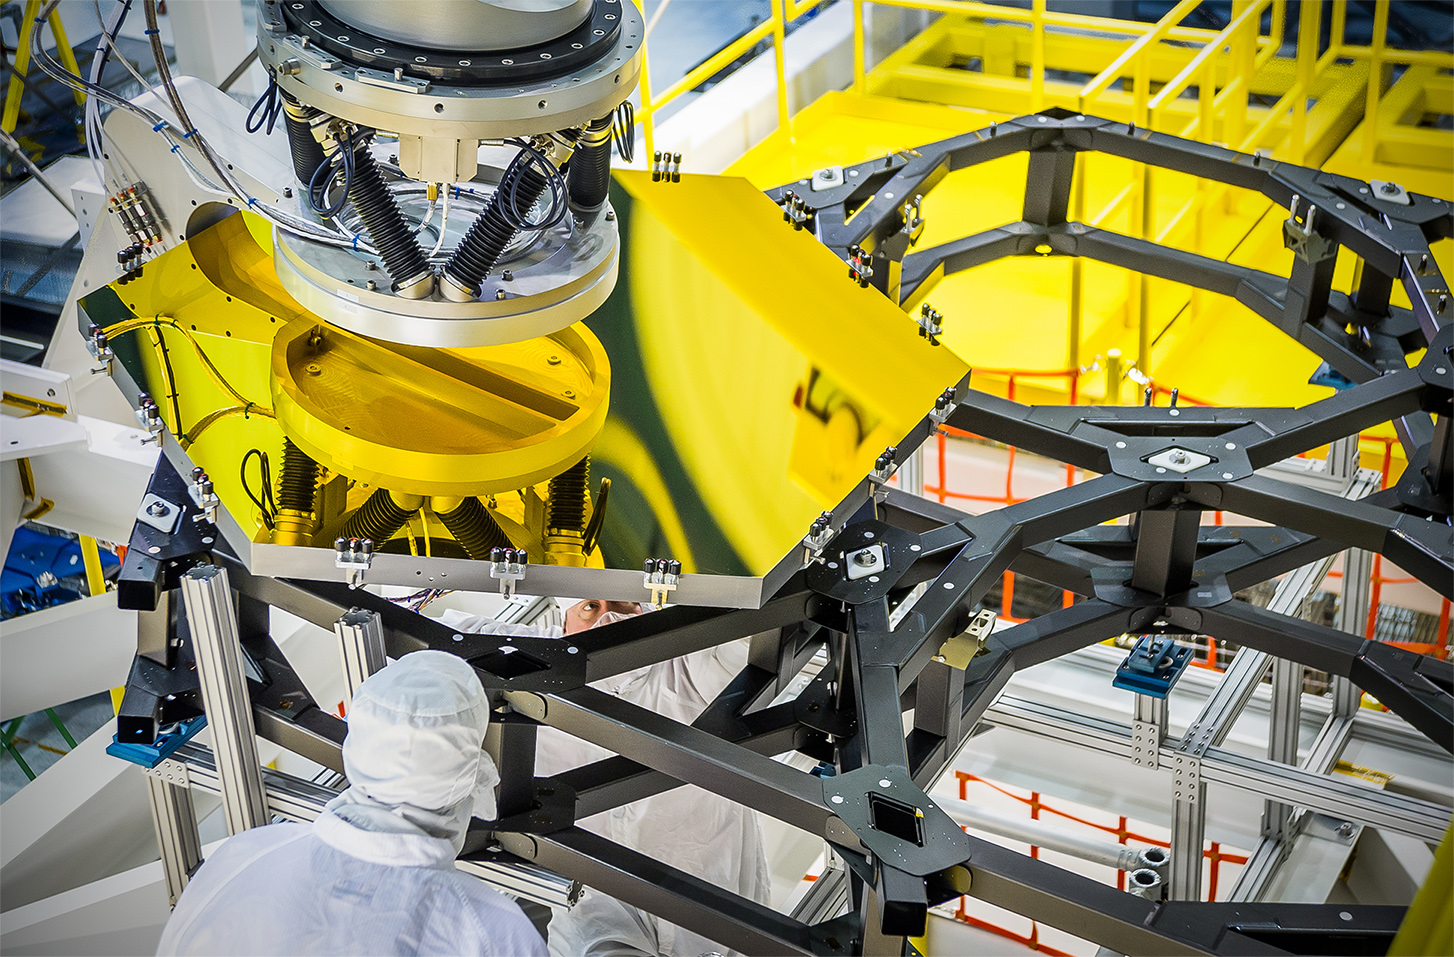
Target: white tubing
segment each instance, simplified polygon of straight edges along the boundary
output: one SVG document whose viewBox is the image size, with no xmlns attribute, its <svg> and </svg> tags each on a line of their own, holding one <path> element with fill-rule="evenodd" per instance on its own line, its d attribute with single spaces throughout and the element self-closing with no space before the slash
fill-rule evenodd
<svg viewBox="0 0 1454 957">
<path fill-rule="evenodd" d="M 1001 811 L 936 794 L 934 799 L 960 825 L 1059 852 L 1081 859 L 1129 871 L 1155 866 L 1160 849 L 1131 846 L 1080 834 L 1032 819 L 1021 818 Z"/>
</svg>

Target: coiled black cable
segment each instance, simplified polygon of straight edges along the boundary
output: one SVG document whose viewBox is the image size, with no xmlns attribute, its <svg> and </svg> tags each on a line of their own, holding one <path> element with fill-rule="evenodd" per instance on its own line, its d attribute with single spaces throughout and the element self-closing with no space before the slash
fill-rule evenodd
<svg viewBox="0 0 1454 957">
<path fill-rule="evenodd" d="M 319 469 L 318 463 L 301 450 L 290 440 L 285 437 L 279 474 L 277 500 L 278 508 L 307 513 L 314 511 Z"/>
<path fill-rule="evenodd" d="M 346 134 L 342 149 L 348 166 L 346 170 L 347 194 L 396 287 L 430 272 L 430 267 L 413 230 L 405 220 L 392 194 L 389 190 L 368 148 L 366 135 L 356 142 L 351 134 Z"/>
<path fill-rule="evenodd" d="M 599 209 L 607 198 L 610 182 L 612 116 L 608 115 L 587 124 L 569 163 L 567 179 L 570 207 L 580 210 L 591 211 Z"/>
<path fill-rule="evenodd" d="M 584 531 L 586 522 L 586 499 L 589 482 L 589 454 L 577 463 L 550 480 L 545 524 L 546 528 L 564 531 Z"/>
<path fill-rule="evenodd" d="M 629 100 L 621 103 L 614 112 L 612 134 L 618 154 L 624 162 L 631 163 L 634 159 L 635 133 L 635 117 L 633 104 Z"/>
<path fill-rule="evenodd" d="M 388 490 L 378 488 L 354 513 L 345 524 L 341 533 L 343 538 L 369 538 L 376 546 L 381 545 L 396 533 L 419 509 L 407 510 L 397 504 Z"/>
<path fill-rule="evenodd" d="M 248 133 L 255 133 L 266 125 L 266 133 L 271 136 L 277 120 L 283 109 L 283 102 L 280 89 L 276 81 L 276 75 L 270 75 L 269 84 L 265 92 L 254 104 L 249 112 L 245 124 Z"/>
<path fill-rule="evenodd" d="M 511 547 L 512 543 L 498 523 L 489 513 L 476 497 L 464 498 L 459 506 L 448 512 L 436 513 L 441 522 L 472 560 L 488 560 L 491 549 Z"/>
<path fill-rule="evenodd" d="M 260 512 L 264 526 L 270 531 L 274 528 L 274 521 L 278 510 L 273 495 L 268 455 L 256 448 L 252 448 L 244 455 L 240 464 L 240 479 L 244 492 Z M 261 493 L 255 493 L 250 485 L 247 473 L 247 464 L 254 457 L 258 457 L 261 483 Z"/>
<path fill-rule="evenodd" d="M 498 263 L 505 250 L 518 231 L 548 228 L 560 222 L 568 211 L 565 183 L 550 160 L 532 147 L 519 141 L 513 141 L 521 150 L 506 169 L 487 207 L 476 219 L 444 266 L 444 272 L 454 283 L 476 295 L 484 279 Z M 540 221 L 529 221 L 528 214 L 549 187 L 553 199 Z"/>
<path fill-rule="evenodd" d="M 328 155 L 313 173 L 307 183 L 309 200 L 314 210 L 329 218 L 337 215 L 348 201 L 354 169 L 354 157 L 351 149 L 346 145 L 352 138 L 345 134 L 345 142 Z M 335 169 L 342 174 L 341 188 L 336 201 L 329 203 L 327 197 L 330 182 L 334 179 Z"/>
</svg>

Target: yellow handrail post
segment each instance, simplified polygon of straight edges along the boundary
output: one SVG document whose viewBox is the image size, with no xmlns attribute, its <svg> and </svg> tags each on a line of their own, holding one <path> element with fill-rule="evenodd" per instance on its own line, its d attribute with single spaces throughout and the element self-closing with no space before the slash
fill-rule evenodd
<svg viewBox="0 0 1454 957">
<path fill-rule="evenodd" d="M 853 0 L 853 88 L 856 93 L 863 93 L 865 89 L 865 49 L 863 0 Z"/>
<path fill-rule="evenodd" d="M 1255 56 L 1259 25 L 1256 18 L 1249 17 L 1244 26 L 1237 30 L 1232 39 L 1231 77 L 1240 87 L 1232 102 L 1226 104 L 1226 112 L 1224 120 L 1225 142 L 1234 147 L 1243 140 L 1246 130 L 1247 108 Z M 1234 0 L 1233 7 L 1234 20 L 1251 6 L 1250 0 Z"/>
<path fill-rule="evenodd" d="M 106 590 L 106 586 L 100 557 L 98 544 L 95 538 L 87 535 L 80 535 L 79 540 L 89 592 L 93 596 L 104 594 Z"/>
<path fill-rule="evenodd" d="M 1083 332 L 1083 308 L 1084 262 L 1080 256 L 1071 257 L 1070 272 L 1070 288 L 1068 300 L 1068 333 L 1067 368 L 1078 369 L 1081 364 L 1081 347 Z M 1070 220 L 1076 223 L 1084 223 L 1086 212 L 1086 183 L 1088 164 L 1088 154 L 1077 152 L 1075 159 L 1075 168 L 1073 174 Z M 1082 112 L 1084 104 L 1080 104 Z"/>
<path fill-rule="evenodd" d="M 1346 44 L 1346 6 L 1347 0 L 1333 0 L 1332 7 L 1332 15 L 1330 35 L 1330 48 L 1329 53 L 1335 60 L 1338 55 L 1337 51 Z"/>
<path fill-rule="evenodd" d="M 0 115 L 0 127 L 7 133 L 13 133 L 18 123 L 22 96 L 24 91 L 23 78 L 28 71 L 32 33 L 36 26 L 35 21 L 40 5 L 40 0 L 27 0 L 19 33 L 17 50 L 2 115 Z"/>
<path fill-rule="evenodd" d="M 791 142 L 791 116 L 789 110 L 785 60 L 786 13 L 785 0 L 774 0 L 774 34 L 773 39 L 777 89 L 777 105 L 779 125 L 779 131 L 787 142 Z"/>
<path fill-rule="evenodd" d="M 1389 0 L 1376 0 L 1372 33 L 1366 104 L 1363 120 L 1363 137 L 1361 147 L 1362 159 L 1369 178 L 1374 178 L 1377 155 L 1377 142 L 1379 109 L 1383 93 L 1384 75 L 1384 58 L 1389 11 Z"/>
<path fill-rule="evenodd" d="M 1045 68 L 1045 22 L 1046 0 L 1033 0 L 1032 9 L 1032 36 L 1030 77 L 1031 81 L 1031 102 L 1032 112 L 1038 112 L 1044 108 Z"/>
<path fill-rule="evenodd" d="M 1149 278 L 1144 272 L 1136 272 L 1134 276 L 1135 293 L 1134 297 L 1138 347 L 1136 361 L 1143 374 L 1150 375 L 1150 301 Z M 1154 221 L 1153 166 L 1141 163 L 1137 178 L 1137 191 L 1134 205 L 1137 234 L 1140 238 L 1150 240 L 1154 238 Z M 1137 55 L 1133 84 L 1133 116 L 1138 128 L 1150 128 L 1150 112 L 1149 108 L 1151 73 L 1150 54 L 1152 48 L 1148 45 Z"/>
<path fill-rule="evenodd" d="M 1302 3 L 1299 7 L 1299 22 L 1296 55 L 1296 84 L 1301 87 L 1300 95 L 1294 99 L 1291 139 L 1289 154 L 1294 162 L 1301 164 L 1305 163 L 1307 151 L 1307 98 L 1316 74 L 1321 21 L 1321 3 Z"/>
</svg>

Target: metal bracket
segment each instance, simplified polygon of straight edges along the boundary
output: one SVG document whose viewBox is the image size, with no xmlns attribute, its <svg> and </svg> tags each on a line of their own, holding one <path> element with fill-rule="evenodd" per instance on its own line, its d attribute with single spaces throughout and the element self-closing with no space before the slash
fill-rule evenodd
<svg viewBox="0 0 1454 957">
<path fill-rule="evenodd" d="M 659 608 L 664 605 L 671 592 L 677 588 L 680 579 L 681 561 L 660 559 L 646 559 L 643 568 L 643 584 L 650 594 L 650 602 Z"/>
<path fill-rule="evenodd" d="M 190 772 L 187 764 L 174 758 L 167 758 L 152 768 L 146 769 L 145 773 L 173 785 L 186 788 L 191 786 Z"/>
<path fill-rule="evenodd" d="M 943 329 L 942 325 L 943 315 L 927 302 L 923 302 L 921 306 L 918 322 L 920 329 L 919 333 L 921 337 L 927 339 L 931 345 L 939 346 L 938 336 L 942 334 Z"/>
<path fill-rule="evenodd" d="M 346 570 L 346 579 L 350 589 L 356 589 L 362 584 L 366 573 L 371 565 L 374 544 L 371 539 L 346 538 L 340 537 L 335 540 L 335 567 Z"/>
<path fill-rule="evenodd" d="M 193 469 L 192 476 L 193 481 L 187 491 L 200 512 L 192 517 L 197 522 L 204 521 L 215 524 L 215 517 L 221 502 L 214 490 L 213 484 L 206 472 L 199 467 Z"/>
<path fill-rule="evenodd" d="M 898 468 L 895 460 L 898 450 L 896 446 L 889 445 L 877 458 L 869 477 L 871 481 L 880 484 L 886 484 Z"/>
<path fill-rule="evenodd" d="M 182 515 L 182 508 L 153 493 L 148 493 L 143 499 L 136 514 L 137 520 L 165 534 L 173 534 Z"/>
<path fill-rule="evenodd" d="M 951 387 L 947 389 L 936 399 L 934 408 L 928 413 L 930 418 L 938 425 L 943 425 L 952 412 L 957 408 L 958 403 L 955 389 Z"/>
<path fill-rule="evenodd" d="M 842 166 L 833 166 L 817 170 L 813 174 L 811 180 L 811 189 L 815 192 L 834 188 L 843 185 L 845 180 L 845 174 Z"/>
<path fill-rule="evenodd" d="M 1412 204 L 1412 200 L 1405 188 L 1393 182 L 1377 180 L 1370 180 L 1369 184 L 1373 198 L 1385 202 L 1408 206 Z"/>
<path fill-rule="evenodd" d="M 1315 221 L 1318 210 L 1316 206 L 1309 203 L 1300 222 L 1298 218 L 1298 208 L 1302 198 L 1295 194 L 1289 205 L 1289 217 L 1284 221 L 1283 228 L 1285 246 L 1298 257 L 1308 262 L 1320 262 L 1336 254 L 1337 244 L 1316 232 Z"/>
<path fill-rule="evenodd" d="M 1151 456 L 1146 460 L 1149 465 L 1182 473 L 1187 473 L 1217 460 L 1205 454 L 1176 446 Z"/>
<path fill-rule="evenodd" d="M 135 412 L 136 421 L 148 434 L 147 438 L 141 440 L 143 444 L 153 444 L 160 445 L 160 435 L 164 427 L 157 403 L 148 393 L 143 392 L 138 395 L 138 407 Z"/>
<path fill-rule="evenodd" d="M 500 582 L 500 594 L 508 600 L 514 597 L 516 584 L 525 577 L 525 569 L 528 564 L 528 554 L 524 549 L 504 548 L 493 548 L 491 554 L 490 577 Z"/>
</svg>

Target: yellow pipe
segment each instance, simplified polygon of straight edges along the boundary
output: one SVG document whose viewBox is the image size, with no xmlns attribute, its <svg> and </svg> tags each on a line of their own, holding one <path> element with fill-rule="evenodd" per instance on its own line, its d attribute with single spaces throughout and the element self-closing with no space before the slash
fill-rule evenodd
<svg viewBox="0 0 1454 957">
<path fill-rule="evenodd" d="M 923 10 L 973 19 L 992 19 L 1000 21 L 1027 23 L 1032 21 L 1034 11 L 969 0 L 867 0 L 880 5 L 908 9 Z M 1158 25 L 1118 19 L 1046 10 L 1043 19 L 1047 26 L 1133 37 L 1139 37 L 1158 30 Z M 1202 28 L 1173 26 L 1160 35 L 1163 39 L 1200 43 L 1209 41 L 1218 31 Z"/>
<path fill-rule="evenodd" d="M 1347 0 L 1333 0 L 1332 7 L 1332 15 L 1329 44 L 1329 54 L 1341 55 L 1341 51 L 1346 41 L 1346 6 Z"/>
<path fill-rule="evenodd" d="M 80 535 L 79 542 L 82 554 L 87 582 L 91 596 L 105 594 L 106 586 L 99 553 L 99 547 L 95 538 L 85 535 Z"/>
<path fill-rule="evenodd" d="M 1178 23 L 1198 5 L 1201 0 L 1181 0 L 1176 6 L 1158 21 L 1154 27 L 1137 39 L 1079 92 L 1081 96 L 1089 98 L 1101 93 L 1119 76 L 1122 69 L 1149 46 L 1163 39 L 1170 28 Z"/>
<path fill-rule="evenodd" d="M 1416 893 L 1388 950 L 1390 957 L 1454 953 L 1454 879 L 1454 826 L 1450 827 L 1437 848 L 1432 865 L 1422 885 Z"/>
<path fill-rule="evenodd" d="M 1389 12 L 1389 0 L 1377 0 L 1372 33 L 1372 53 L 1369 72 L 1361 149 L 1363 164 L 1369 178 L 1373 178 L 1376 161 L 1379 108 L 1383 93 L 1384 52 Z"/>
<path fill-rule="evenodd" d="M 35 28 L 35 21 L 40 5 L 40 0 L 27 0 L 19 33 L 17 53 L 12 67 L 13 71 L 8 87 L 2 115 L 0 115 L 0 127 L 7 133 L 13 133 L 17 125 L 24 88 L 23 78 L 28 71 L 32 33 Z"/>
<path fill-rule="evenodd" d="M 783 0 L 775 0 L 773 21 L 774 25 L 773 35 L 774 57 L 776 75 L 779 130 L 787 140 L 791 142 L 791 116 L 789 111 L 787 83 L 785 65 L 786 12 Z"/>
<path fill-rule="evenodd" d="M 1431 50 L 1390 50 L 1385 47 L 1381 55 L 1384 62 L 1388 64 L 1424 65 L 1447 69 L 1454 69 L 1454 54 Z M 1354 59 L 1364 59 L 1373 57 L 1373 48 L 1368 46 L 1350 46 L 1346 45 L 1338 48 L 1339 55 Z"/>
<path fill-rule="evenodd" d="M 1198 78 L 1201 85 L 1207 85 L 1201 75 L 1205 70 L 1210 59 L 1220 51 L 1249 18 L 1260 18 L 1261 11 L 1266 8 L 1270 0 L 1259 0 L 1232 20 L 1214 39 L 1204 46 L 1172 80 L 1157 93 L 1150 102 L 1150 110 L 1161 110 L 1166 104 L 1177 97 L 1189 87 L 1194 78 Z"/>
<path fill-rule="evenodd" d="M 1082 257 L 1072 257 L 1070 279 L 1068 345 L 1067 362 L 1068 368 L 1079 369 L 1081 362 L 1081 344 L 1083 333 L 1084 299 L 1083 293 L 1084 281 L 1084 266 Z M 1087 174 L 1087 154 L 1077 153 L 1075 160 L 1077 168 L 1073 173 L 1072 204 L 1071 218 L 1073 222 L 1084 222 L 1085 210 L 1085 182 Z"/>
<path fill-rule="evenodd" d="M 701 64 L 671 86 L 653 101 L 653 111 L 658 110 L 679 96 L 697 87 L 772 34 L 775 28 L 774 18 L 769 18 Z"/>
<path fill-rule="evenodd" d="M 1321 21 L 1321 3 L 1304 3 L 1300 5 L 1298 41 L 1296 52 L 1297 80 L 1295 87 L 1306 90 L 1311 88 L 1316 75 Z M 1290 155 L 1294 162 L 1301 164 L 1305 162 L 1307 149 L 1307 120 L 1306 95 L 1299 95 L 1293 101 L 1293 113 Z"/>
<path fill-rule="evenodd" d="M 1032 112 L 1038 112 L 1044 108 L 1045 68 L 1045 24 L 1046 0 L 1033 0 L 1032 9 L 1032 41 L 1030 74 Z"/>
</svg>

